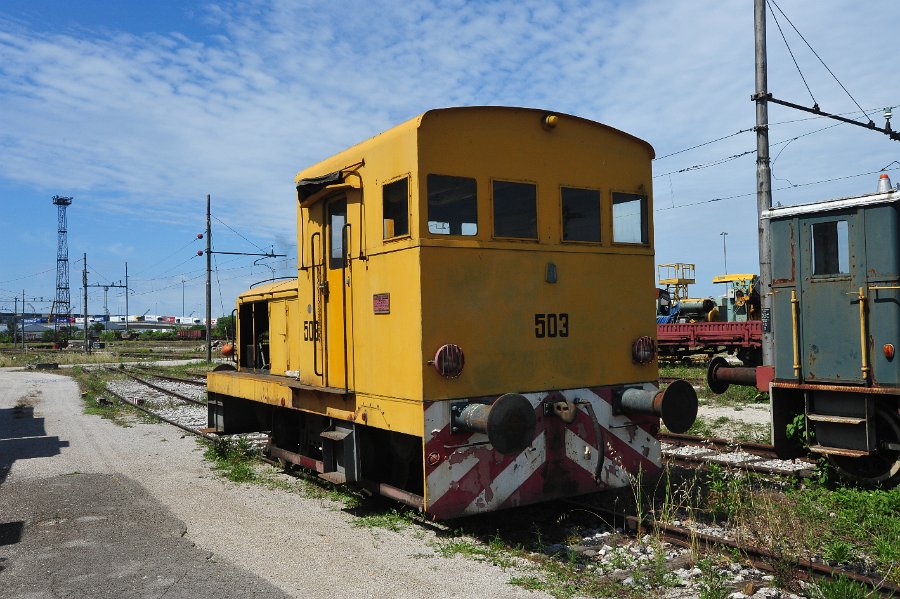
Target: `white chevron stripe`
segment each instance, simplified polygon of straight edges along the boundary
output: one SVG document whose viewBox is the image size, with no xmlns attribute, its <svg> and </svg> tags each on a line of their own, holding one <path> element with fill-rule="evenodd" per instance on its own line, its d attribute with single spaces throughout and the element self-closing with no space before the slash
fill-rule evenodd
<svg viewBox="0 0 900 599">
<path fill-rule="evenodd" d="M 427 505 L 432 505 L 437 501 L 452 488 L 453 484 L 459 481 L 478 463 L 479 459 L 475 454 L 469 454 L 463 460 L 453 464 L 450 459 L 446 459 L 427 477 L 426 498 Z"/>
<path fill-rule="evenodd" d="M 470 514 L 478 513 L 495 509 L 509 498 L 546 460 L 545 436 L 542 431 L 529 448 L 519 454 L 491 483 L 488 489 L 483 490 L 467 507 L 464 512 Z"/>
<path fill-rule="evenodd" d="M 601 427 L 605 429 L 604 434 L 612 434 L 656 465 L 661 464 L 661 452 L 660 445 L 657 439 L 638 426 L 630 426 L 631 420 L 623 415 L 613 415 L 611 405 L 588 389 L 577 389 L 561 392 L 566 398 L 573 401 L 577 399 L 590 401 Z"/>
</svg>

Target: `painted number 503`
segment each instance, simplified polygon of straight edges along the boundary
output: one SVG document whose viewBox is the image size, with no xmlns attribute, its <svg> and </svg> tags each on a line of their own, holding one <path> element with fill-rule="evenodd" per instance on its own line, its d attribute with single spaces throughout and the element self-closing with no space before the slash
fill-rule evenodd
<svg viewBox="0 0 900 599">
<path fill-rule="evenodd" d="M 539 313 L 534 315 L 535 338 L 544 338 L 568 337 L 569 333 L 569 318 L 567 313 Z"/>
</svg>

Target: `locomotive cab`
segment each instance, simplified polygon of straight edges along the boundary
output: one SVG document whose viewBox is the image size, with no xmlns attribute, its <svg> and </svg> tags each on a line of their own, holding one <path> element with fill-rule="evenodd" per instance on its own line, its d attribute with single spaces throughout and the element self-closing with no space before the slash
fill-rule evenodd
<svg viewBox="0 0 900 599">
<path fill-rule="evenodd" d="M 774 380 L 771 386 L 774 444 L 783 456 L 794 456 L 804 451 L 795 440 L 785 435 L 786 426 L 800 416 L 805 422 L 811 451 L 826 456 L 843 476 L 870 485 L 892 486 L 900 482 L 900 365 L 893 355 L 900 334 L 900 229 L 900 192 L 889 189 L 880 193 L 797 206 L 772 209 L 763 215 L 771 221 L 773 268 L 773 332 L 775 337 Z"/>
<path fill-rule="evenodd" d="M 658 390 L 654 312 L 636 312 L 622 294 L 644 297 L 653 289 L 651 146 L 609 126 L 571 116 L 518 108 L 479 107 L 433 110 L 297 173 L 298 280 L 249 290 L 238 299 L 239 369 L 209 374 L 210 424 L 222 433 L 269 429 L 272 456 L 316 470 L 327 480 L 362 485 L 415 506 L 441 519 L 627 485 L 631 474 L 659 470 L 659 417 L 679 432 L 691 425 L 696 414 L 696 397 L 690 385 Z"/>
</svg>

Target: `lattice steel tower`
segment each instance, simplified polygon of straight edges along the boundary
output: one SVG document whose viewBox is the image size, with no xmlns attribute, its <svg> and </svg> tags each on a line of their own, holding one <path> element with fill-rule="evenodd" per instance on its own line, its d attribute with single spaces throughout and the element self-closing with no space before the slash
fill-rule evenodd
<svg viewBox="0 0 900 599">
<path fill-rule="evenodd" d="M 52 201 L 58 208 L 58 240 L 55 315 L 70 315 L 70 308 L 69 268 L 68 255 L 66 209 L 72 202 L 72 197 L 53 196 Z"/>
</svg>

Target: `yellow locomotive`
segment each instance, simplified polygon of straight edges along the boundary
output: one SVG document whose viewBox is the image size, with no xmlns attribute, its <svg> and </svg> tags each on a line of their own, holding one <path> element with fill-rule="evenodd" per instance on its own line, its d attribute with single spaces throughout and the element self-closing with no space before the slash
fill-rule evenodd
<svg viewBox="0 0 900 599">
<path fill-rule="evenodd" d="M 237 301 L 237 368 L 208 374 L 209 426 L 224 434 L 271 430 L 271 455 L 314 470 L 331 482 L 356 484 L 414 506 L 438 518 L 448 518 L 628 485 L 630 475 L 660 468 L 659 419 L 679 433 L 694 423 L 697 405 L 694 389 L 682 380 L 659 392 L 653 308 L 637 312 L 623 297 L 646 298 L 654 291 L 651 185 L 652 147 L 642 140 L 602 124 L 572 116 L 525 108 L 472 107 L 432 110 L 298 173 L 298 279 L 248 290 Z"/>
</svg>

